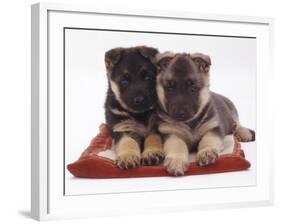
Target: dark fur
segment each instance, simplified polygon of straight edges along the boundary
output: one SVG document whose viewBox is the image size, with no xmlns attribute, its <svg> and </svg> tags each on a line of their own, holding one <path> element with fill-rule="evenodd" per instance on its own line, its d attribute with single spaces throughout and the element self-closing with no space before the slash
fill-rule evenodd
<svg viewBox="0 0 281 224">
<path fill-rule="evenodd" d="M 154 64 L 154 57 L 158 51 L 156 49 L 143 46 L 138 47 L 126 48 L 117 48 L 107 51 L 105 55 L 105 60 L 109 85 L 105 105 L 105 115 L 107 124 L 111 135 L 117 144 L 121 136 L 125 133 L 131 136 L 140 144 L 142 144 L 144 138 L 147 134 L 152 126 L 153 116 L 155 113 L 155 106 L 157 102 L 156 89 L 155 91 L 156 79 L 156 67 Z M 130 130 L 125 132 L 115 131 L 114 128 L 117 124 L 122 128 L 123 124 L 130 127 Z M 112 83 L 113 81 L 119 89 L 119 99 L 116 95 Z M 122 113 L 122 114 L 113 113 L 114 109 Z"/>
</svg>

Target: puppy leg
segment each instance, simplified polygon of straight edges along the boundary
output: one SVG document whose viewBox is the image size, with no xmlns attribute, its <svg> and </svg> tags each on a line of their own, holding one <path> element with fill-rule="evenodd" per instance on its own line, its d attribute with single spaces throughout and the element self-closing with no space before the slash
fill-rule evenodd
<svg viewBox="0 0 281 224">
<path fill-rule="evenodd" d="M 167 171 L 171 174 L 175 176 L 179 176 L 184 175 L 184 173 L 188 168 L 188 157 L 189 153 L 188 150 L 186 143 L 180 138 L 175 135 L 171 135 L 165 140 L 164 145 L 165 156 L 164 165 Z"/>
<path fill-rule="evenodd" d="M 142 164 L 145 165 L 155 165 L 159 164 L 163 161 L 164 157 L 164 152 L 162 144 L 162 140 L 160 136 L 157 134 L 151 134 L 145 139 L 144 146 L 144 150 L 142 153 Z"/>
<path fill-rule="evenodd" d="M 234 133 L 234 134 L 237 138 L 239 141 L 244 142 L 255 141 L 255 132 L 253 130 L 246 128 L 242 126 L 238 126 L 235 132 Z"/>
<path fill-rule="evenodd" d="M 124 169 L 132 168 L 136 167 L 140 165 L 141 154 L 141 150 L 138 142 L 128 135 L 124 134 L 121 138 L 117 143 L 115 147 L 117 158 L 116 163 L 119 168 Z"/>
<path fill-rule="evenodd" d="M 215 163 L 218 157 L 219 153 L 219 152 L 223 150 L 223 141 L 222 137 L 211 131 L 209 131 L 204 135 L 199 143 L 198 148 L 198 152 L 196 156 L 196 161 L 198 165 L 203 166 L 209 165 Z"/>
</svg>

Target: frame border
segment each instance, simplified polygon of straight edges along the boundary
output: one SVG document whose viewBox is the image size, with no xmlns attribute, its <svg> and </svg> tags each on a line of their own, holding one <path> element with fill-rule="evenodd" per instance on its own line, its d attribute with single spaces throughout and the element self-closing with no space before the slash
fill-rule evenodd
<svg viewBox="0 0 281 224">
<path fill-rule="evenodd" d="M 50 177 L 48 172 L 49 168 L 49 128 L 48 124 L 49 116 L 49 101 L 48 94 L 49 90 L 48 67 L 49 56 L 48 47 L 48 11 L 58 11 L 68 13 L 70 12 L 111 15 L 138 17 L 151 17 L 158 18 L 181 19 L 208 21 L 215 21 L 231 23 L 242 23 L 267 25 L 269 29 L 270 44 L 269 49 L 270 54 L 273 59 L 274 33 L 274 19 L 267 17 L 255 17 L 249 16 L 227 15 L 174 11 L 143 10 L 131 9 L 116 9 L 101 8 L 90 6 L 84 6 L 67 4 L 47 3 L 36 3 L 31 6 L 31 162 L 31 217 L 37 220 L 43 220 L 50 219 L 49 186 Z M 274 179 L 273 161 L 270 168 L 273 174 L 269 177 L 270 184 L 269 201 L 250 202 L 246 205 L 237 203 L 225 205 L 216 205 L 215 208 L 226 208 L 273 205 L 274 191 L 273 187 Z M 214 208 L 212 205 L 207 205 L 202 208 L 193 208 L 195 209 Z M 272 74 L 273 66 L 269 66 Z"/>
</svg>

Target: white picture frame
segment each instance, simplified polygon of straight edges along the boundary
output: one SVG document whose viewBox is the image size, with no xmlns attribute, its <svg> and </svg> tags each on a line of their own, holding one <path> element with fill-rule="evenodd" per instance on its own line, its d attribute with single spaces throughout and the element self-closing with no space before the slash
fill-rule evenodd
<svg viewBox="0 0 281 224">
<path fill-rule="evenodd" d="M 269 18 L 208 14 L 184 12 L 148 11 L 144 10 L 106 9 L 84 6 L 44 3 L 38 3 L 31 6 L 32 50 L 32 111 L 32 145 L 31 152 L 32 164 L 31 175 L 32 179 L 31 188 L 31 214 L 34 219 L 41 220 L 121 215 L 145 213 L 183 211 L 195 209 L 242 207 L 268 205 L 273 204 L 273 155 L 272 136 L 270 132 L 272 128 L 271 105 L 271 79 L 267 74 L 273 74 L 272 68 L 273 28 L 273 19 Z M 64 186 L 65 182 L 63 174 L 65 167 L 64 150 L 57 150 L 63 148 L 63 111 L 64 111 L 62 98 L 64 93 L 63 76 L 63 39 L 65 27 L 77 27 L 119 30 L 137 30 L 138 28 L 131 23 L 125 22 L 131 20 L 137 21 L 139 25 L 152 32 L 156 30 L 160 32 L 173 26 L 175 32 L 185 25 L 190 26 L 190 33 L 218 36 L 248 36 L 256 38 L 257 42 L 257 128 L 256 132 L 257 138 L 257 177 L 255 186 L 184 190 L 162 190 L 122 193 L 108 193 L 89 195 L 66 196 Z M 53 74 L 59 74 L 54 82 Z M 132 201 L 139 201 L 133 204 Z"/>
</svg>

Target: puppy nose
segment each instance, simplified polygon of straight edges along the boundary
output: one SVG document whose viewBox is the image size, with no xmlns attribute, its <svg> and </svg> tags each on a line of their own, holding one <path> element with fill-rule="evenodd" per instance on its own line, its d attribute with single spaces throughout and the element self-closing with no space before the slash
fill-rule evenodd
<svg viewBox="0 0 281 224">
<path fill-rule="evenodd" d="M 134 98 L 134 102 L 137 106 L 138 105 L 144 102 L 144 97 L 142 96 L 138 96 Z"/>
</svg>

